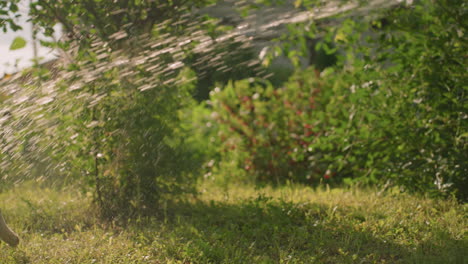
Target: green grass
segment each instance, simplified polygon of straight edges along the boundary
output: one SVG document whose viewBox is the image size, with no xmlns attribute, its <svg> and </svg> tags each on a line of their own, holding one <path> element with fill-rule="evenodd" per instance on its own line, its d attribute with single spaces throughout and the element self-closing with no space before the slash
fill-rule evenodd
<svg viewBox="0 0 468 264">
<path fill-rule="evenodd" d="M 200 188 L 200 196 L 181 202 L 167 203 L 155 217 L 139 219 L 125 225 L 100 221 L 90 202 L 90 197 L 72 189 L 59 191 L 27 185 L 0 194 L 0 206 L 8 223 L 18 232 L 22 240 L 19 248 L 11 248 L 4 243 L 0 244 L 0 263 L 239 263 L 467 263 L 468 246 L 466 233 L 467 227 L 467 205 L 460 205 L 453 201 L 434 200 L 402 194 L 378 194 L 374 191 L 357 189 L 315 190 L 306 187 L 296 186 L 257 189 L 247 186 L 237 186 L 226 189 L 205 186 Z"/>
</svg>

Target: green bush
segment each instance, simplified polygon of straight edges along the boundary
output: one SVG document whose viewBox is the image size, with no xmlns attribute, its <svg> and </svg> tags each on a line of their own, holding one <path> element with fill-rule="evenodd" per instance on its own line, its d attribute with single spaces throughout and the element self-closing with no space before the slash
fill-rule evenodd
<svg viewBox="0 0 468 264">
<path fill-rule="evenodd" d="M 211 102 L 213 109 L 211 115 L 213 123 L 218 123 L 218 135 L 222 144 L 221 153 L 222 160 L 231 160 L 257 181 L 283 183 L 287 180 L 302 182 L 314 182 L 326 172 L 323 167 L 311 164 L 308 146 L 315 137 L 319 136 L 321 132 L 315 129 L 316 111 L 317 105 L 316 96 L 320 91 L 320 85 L 314 77 L 316 71 L 308 70 L 297 74 L 280 89 L 276 89 L 268 82 L 253 79 L 229 83 L 223 90 L 216 90 L 212 93 Z"/>
<path fill-rule="evenodd" d="M 327 81 L 332 89 L 323 88 L 329 95 L 322 99 L 326 105 L 324 123 L 324 129 L 331 132 L 330 136 L 322 138 L 325 143 L 337 146 L 338 153 L 328 159 L 332 167 L 341 172 L 343 177 L 349 175 L 373 182 L 382 182 L 398 184 L 408 191 L 424 192 L 436 195 L 453 193 L 463 200 L 467 200 L 468 168 L 468 150 L 467 137 L 468 125 L 466 97 L 466 58 L 464 54 L 467 48 L 466 29 L 466 9 L 460 8 L 462 1 L 421 1 L 408 8 L 399 8 L 388 13 L 386 18 L 390 23 L 367 38 L 368 48 L 349 49 L 347 54 L 349 63 L 343 71 L 328 75 Z M 343 34 L 354 34 L 346 26 Z M 346 81 L 341 85 L 335 79 Z M 345 43 L 349 47 L 353 47 L 352 43 Z M 323 141 L 318 141 L 318 149 Z"/>
<path fill-rule="evenodd" d="M 385 24 L 382 20 L 371 23 L 346 20 L 334 30 L 336 46 L 341 56 L 339 65 L 325 70 L 317 77 L 312 69 L 300 70 L 281 89 L 275 89 L 268 83 L 247 80 L 231 83 L 211 98 L 222 144 L 221 162 L 234 159 L 238 168 L 242 168 L 257 180 L 280 182 L 288 180 L 307 182 L 317 182 L 322 175 L 330 181 L 377 183 L 387 186 L 397 185 L 408 191 L 440 195 L 454 194 L 461 200 L 467 200 L 468 168 L 468 145 L 467 141 L 468 125 L 466 97 L 466 55 L 467 45 L 465 12 L 462 1 L 420 1 L 409 7 L 394 9 L 385 14 Z"/>
<path fill-rule="evenodd" d="M 187 132 L 181 125 L 181 111 L 193 104 L 191 95 L 194 85 L 187 81 L 193 77 L 193 72 L 187 69 L 173 73 L 165 78 L 178 78 L 182 83 L 178 85 L 160 85 L 149 82 L 150 90 L 140 91 L 141 85 L 133 84 L 138 80 L 145 82 L 148 73 L 144 71 L 136 74 L 135 78 L 121 78 L 122 71 L 113 69 L 101 76 L 89 86 L 85 88 L 92 90 L 99 87 L 99 94 L 105 94 L 98 104 L 93 105 L 93 98 L 84 98 L 82 102 L 88 109 L 83 111 L 79 119 L 66 116 L 61 118 L 63 128 L 78 135 L 76 141 L 68 145 L 69 154 L 75 156 L 70 161 L 71 169 L 79 168 L 75 173 L 84 173 L 90 185 L 94 187 L 96 200 L 104 215 L 109 217 L 144 213 L 158 208 L 160 201 L 176 195 L 193 191 L 194 177 L 199 166 L 193 156 L 194 152 L 184 144 L 184 138 Z M 87 155 L 77 155 L 73 148 L 81 145 L 81 154 L 90 153 Z M 75 98 L 70 104 L 78 105 Z"/>
<path fill-rule="evenodd" d="M 201 162 L 197 157 L 197 152 L 184 143 L 188 132 L 181 121 L 183 110 L 195 105 L 192 95 L 195 85 L 193 71 L 183 67 L 160 74 L 150 70 L 151 62 L 137 65 L 115 63 L 120 60 L 125 60 L 128 51 L 120 50 L 114 53 L 106 53 L 100 58 L 91 52 L 68 69 L 63 69 L 57 77 L 40 81 L 32 76 L 30 81 L 35 85 L 24 85 L 17 83 L 15 87 L 21 87 L 21 93 L 15 94 L 3 102 L 11 114 L 2 125 L 2 132 L 6 135 L 1 142 L 1 147 L 7 151 L 0 156 L 2 175 L 9 176 L 8 181 L 21 181 L 27 178 L 40 179 L 48 178 L 52 182 L 69 180 L 80 183 L 84 191 L 91 191 L 104 217 L 130 217 L 134 214 L 143 214 L 158 209 L 161 201 L 194 190 L 195 177 Z M 174 63 L 175 59 L 168 55 L 158 58 L 160 63 Z M 27 99 L 23 102 L 17 102 L 22 96 Z"/>
</svg>

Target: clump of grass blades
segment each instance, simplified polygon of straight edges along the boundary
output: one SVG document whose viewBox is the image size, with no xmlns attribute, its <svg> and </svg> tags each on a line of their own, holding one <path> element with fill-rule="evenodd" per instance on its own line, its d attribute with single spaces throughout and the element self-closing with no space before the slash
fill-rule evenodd
<svg viewBox="0 0 468 264">
<path fill-rule="evenodd" d="M 353 189 L 313 189 L 301 186 L 269 187 L 259 189 L 251 186 L 232 186 L 226 189 L 202 184 L 199 197 L 182 202 L 168 202 L 152 217 L 135 219 L 123 226 L 99 220 L 87 196 L 76 192 L 39 189 L 30 185 L 21 187 L 0 195 L 6 218 L 13 228 L 19 232 L 23 240 L 19 248 L 13 249 L 4 244 L 0 245 L 0 258 L 3 263 L 357 263 L 463 263 L 465 253 L 468 248 L 466 237 L 466 206 L 449 200 L 434 200 L 402 194 L 379 194 L 373 190 Z"/>
</svg>

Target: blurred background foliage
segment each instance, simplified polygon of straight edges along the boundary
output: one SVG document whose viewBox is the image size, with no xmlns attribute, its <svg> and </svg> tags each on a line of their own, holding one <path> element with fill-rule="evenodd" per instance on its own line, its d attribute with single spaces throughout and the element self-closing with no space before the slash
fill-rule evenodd
<svg viewBox="0 0 468 264">
<path fill-rule="evenodd" d="M 316 185 L 323 181 L 333 184 L 380 184 L 386 187 L 399 186 L 402 190 L 440 195 L 454 195 L 466 201 L 468 167 L 467 135 L 466 62 L 466 10 L 462 1 L 419 1 L 408 7 L 399 7 L 385 12 L 382 19 L 371 20 L 343 19 L 339 24 L 322 30 L 306 24 L 295 25 L 287 46 L 304 43 L 312 30 L 324 37 L 315 43 L 315 51 L 331 58 L 328 63 L 321 62 L 306 69 L 297 68 L 294 75 L 286 82 L 276 87 L 266 80 L 251 79 L 231 83 L 212 93 L 210 100 L 210 124 L 216 124 L 221 145 L 216 155 L 221 167 L 231 164 L 244 171 L 244 176 L 260 182 L 281 183 L 292 181 Z M 281 50 L 294 61 L 297 50 Z"/>
<path fill-rule="evenodd" d="M 217 20 L 194 11 L 215 1 L 117 1 L 117 5 L 106 1 L 38 1 L 32 4 L 31 15 L 34 23 L 52 35 L 55 23 L 62 24 L 66 34 L 63 40 L 44 44 L 66 50 L 65 64 L 49 68 L 39 65 L 25 71 L 24 75 L 1 86 L 1 189 L 29 178 L 59 184 L 76 184 L 85 191 L 91 191 L 104 217 L 129 216 L 154 211 L 171 198 L 182 199 L 186 193 L 194 193 L 194 186 L 201 177 L 221 183 L 244 182 L 275 185 L 294 182 L 315 186 L 323 181 L 332 185 L 353 184 L 375 184 L 387 188 L 397 185 L 401 190 L 440 196 L 454 195 L 465 202 L 467 198 L 468 152 L 468 117 L 466 67 L 466 3 L 461 0 L 423 0 L 374 12 L 365 18 L 346 13 L 329 18 L 321 24 L 309 20 L 288 25 L 288 33 L 278 38 L 275 44 L 258 53 L 246 36 L 224 37 L 235 31 Z M 318 4 L 297 0 L 294 5 L 302 10 L 312 9 Z M 14 3 L 0 5 L 3 14 L 15 13 Z M 239 12 L 254 10 L 260 6 L 243 6 Z M 12 19 L 10 25 L 2 24 L 2 28 L 18 29 Z M 287 60 L 287 64 L 278 67 L 274 60 Z M 259 4 L 279 4 L 268 1 Z"/>
</svg>

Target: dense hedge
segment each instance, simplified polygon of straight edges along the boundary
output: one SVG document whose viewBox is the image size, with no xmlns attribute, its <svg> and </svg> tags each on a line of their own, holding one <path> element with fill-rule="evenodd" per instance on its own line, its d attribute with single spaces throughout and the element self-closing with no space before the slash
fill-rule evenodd
<svg viewBox="0 0 468 264">
<path fill-rule="evenodd" d="M 467 47 L 465 10 L 462 1 L 420 1 L 410 7 L 394 9 L 386 15 L 386 24 L 381 20 L 366 24 L 348 20 L 334 31 L 335 41 L 341 55 L 340 63 L 335 67 L 326 69 L 318 76 L 313 69 L 299 70 L 282 88 L 274 88 L 267 82 L 259 80 L 245 80 L 229 84 L 211 97 L 213 121 L 219 122 L 218 128 L 221 145 L 221 164 L 234 160 L 236 164 L 257 181 L 282 182 L 289 180 L 304 182 L 318 182 L 321 177 L 328 181 L 362 182 L 401 186 L 405 190 L 438 194 L 454 194 L 463 200 L 467 200 L 468 154 L 468 108 L 466 96 L 466 53 Z"/>
</svg>

